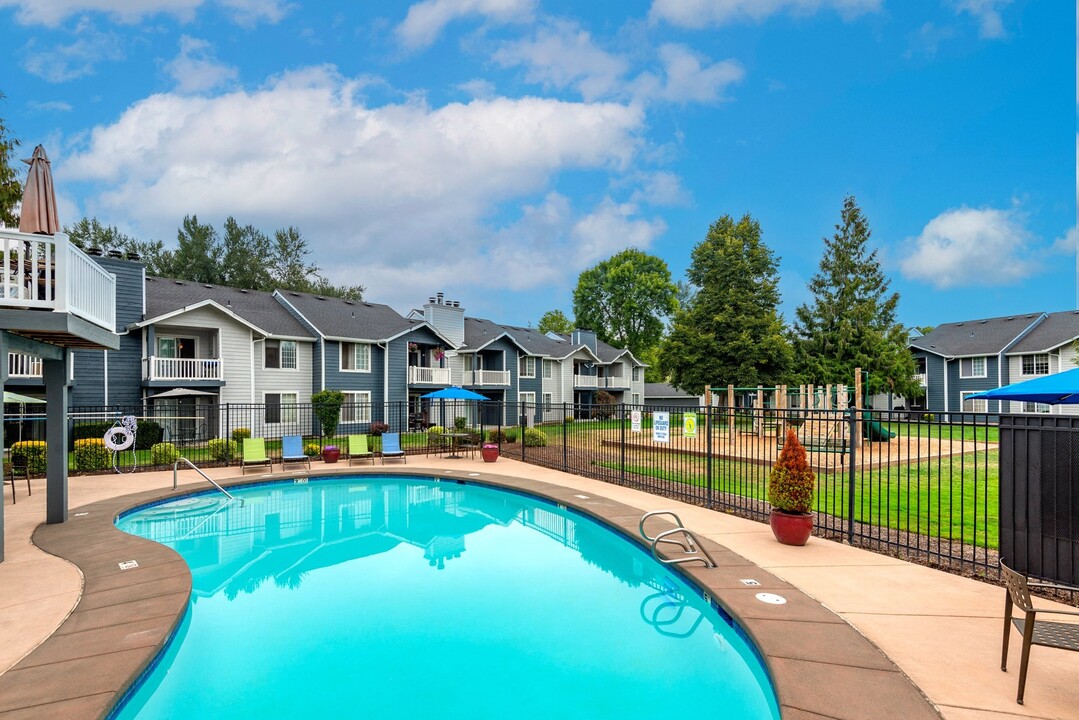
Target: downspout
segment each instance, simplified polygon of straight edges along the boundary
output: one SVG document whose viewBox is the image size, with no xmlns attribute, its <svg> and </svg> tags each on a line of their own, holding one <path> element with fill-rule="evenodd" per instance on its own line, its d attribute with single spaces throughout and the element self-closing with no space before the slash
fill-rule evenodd
<svg viewBox="0 0 1079 720">
<path fill-rule="evenodd" d="M 383 357 L 383 422 L 385 422 L 389 415 L 388 410 L 389 398 L 388 394 L 389 390 L 388 367 L 389 367 L 389 341 L 380 341 L 375 344 L 384 350 Z"/>
<path fill-rule="evenodd" d="M 109 387 L 108 364 L 108 350 L 102 350 L 103 354 L 103 369 L 104 405 L 108 407 L 109 401 Z"/>
<path fill-rule="evenodd" d="M 944 413 L 946 416 L 949 412 L 950 406 L 949 400 L 948 365 L 949 361 L 948 357 L 943 359 L 944 365 L 944 370 L 943 374 L 944 380 Z"/>
<path fill-rule="evenodd" d="M 250 361 L 250 398 L 249 403 L 255 403 L 255 358 L 256 354 L 255 349 L 256 344 L 264 341 L 265 338 L 255 339 L 252 330 L 249 330 L 249 336 L 251 340 L 252 353 L 249 359 Z"/>
</svg>

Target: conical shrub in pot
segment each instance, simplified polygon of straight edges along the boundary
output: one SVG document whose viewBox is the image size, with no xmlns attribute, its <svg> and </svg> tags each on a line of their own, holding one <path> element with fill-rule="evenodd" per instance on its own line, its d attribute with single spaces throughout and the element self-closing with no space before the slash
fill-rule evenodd
<svg viewBox="0 0 1079 720">
<path fill-rule="evenodd" d="M 769 478 L 768 500 L 772 507 L 769 524 L 779 542 L 792 545 L 805 545 L 812 531 L 813 521 L 812 509 L 815 497 L 815 476 L 809 465 L 806 451 L 793 429 L 788 429 L 785 442 Z"/>
</svg>

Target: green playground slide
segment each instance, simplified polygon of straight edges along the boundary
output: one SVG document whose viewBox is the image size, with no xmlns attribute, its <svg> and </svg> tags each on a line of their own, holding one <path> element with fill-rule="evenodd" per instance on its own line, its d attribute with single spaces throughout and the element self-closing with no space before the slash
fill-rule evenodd
<svg viewBox="0 0 1079 720">
<path fill-rule="evenodd" d="M 873 420 L 870 411 L 863 414 L 864 423 L 863 436 L 870 441 L 887 441 L 895 437 L 895 433 L 887 429 L 877 421 Z"/>
</svg>

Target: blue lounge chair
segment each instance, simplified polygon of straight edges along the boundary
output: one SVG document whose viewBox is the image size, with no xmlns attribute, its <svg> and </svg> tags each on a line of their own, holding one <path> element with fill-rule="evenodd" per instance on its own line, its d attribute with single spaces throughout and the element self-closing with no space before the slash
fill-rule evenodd
<svg viewBox="0 0 1079 720">
<path fill-rule="evenodd" d="M 301 436 L 297 435 L 290 435 L 282 437 L 282 467 L 286 464 L 306 464 L 308 471 L 311 468 L 310 459 L 303 451 L 303 445 Z"/>
<path fill-rule="evenodd" d="M 383 465 L 387 457 L 398 457 L 407 463 L 406 455 L 400 446 L 400 437 L 399 433 L 382 433 L 382 448 L 381 452 L 382 460 Z"/>
</svg>

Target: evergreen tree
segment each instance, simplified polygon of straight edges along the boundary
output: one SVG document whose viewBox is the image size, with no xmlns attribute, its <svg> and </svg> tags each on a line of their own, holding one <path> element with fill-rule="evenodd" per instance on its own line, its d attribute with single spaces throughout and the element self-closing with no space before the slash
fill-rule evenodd
<svg viewBox="0 0 1079 720">
<path fill-rule="evenodd" d="M 876 251 L 867 249 L 871 234 L 868 223 L 853 196 L 847 196 L 834 236 L 823 240 L 825 247 L 818 272 L 808 284 L 814 300 L 797 308 L 794 328 L 796 361 L 803 374 L 801 381 L 817 384 L 853 385 L 855 367 L 869 372 L 868 393 L 893 392 L 910 399 L 920 393 L 920 388 L 914 380 L 915 368 L 913 358 L 908 348 L 909 331 L 895 320 L 899 296 L 897 292 L 889 292 L 890 281 L 881 270 Z"/>
<path fill-rule="evenodd" d="M 308 263 L 306 258 L 310 251 L 298 228 L 290 227 L 276 231 L 273 246 L 271 274 L 276 287 L 299 291 L 311 291 L 320 279 L 318 266 Z"/>
<path fill-rule="evenodd" d="M 164 277 L 176 277 L 175 260 L 172 252 L 164 248 L 162 241 L 141 241 L 122 233 L 116 226 L 105 226 L 95 218 L 84 217 L 71 226 L 64 226 L 63 231 L 77 247 L 84 249 L 95 247 L 105 250 L 113 249 L 128 253 L 138 254 L 145 266 L 148 274 Z"/>
<path fill-rule="evenodd" d="M 274 286 L 273 278 L 266 260 L 271 257 L 272 249 L 269 238 L 251 225 L 242 226 L 231 216 L 226 219 L 223 227 L 222 258 L 222 284 L 233 287 L 266 291 L 272 290 Z"/>
<path fill-rule="evenodd" d="M 19 176 L 16 153 L 16 149 L 20 144 L 18 140 L 10 136 L 7 126 L 0 117 L 0 225 L 17 230 L 19 223 L 19 216 L 15 211 L 15 206 L 21 202 L 23 189 Z M 4 94 L 0 91 L 0 100 L 4 99 Z"/>
<path fill-rule="evenodd" d="M 687 278 L 695 290 L 689 297 L 687 306 L 678 311 L 660 353 L 660 365 L 674 386 L 694 394 L 701 394 L 707 386 L 733 384 L 745 386 L 774 385 L 783 381 L 791 359 L 791 351 L 779 312 L 778 263 L 772 250 L 762 243 L 760 225 L 747 214 L 737 222 L 726 214 L 712 224 L 704 240 L 694 247 Z"/>
<path fill-rule="evenodd" d="M 179 272 L 178 279 L 201 283 L 220 285 L 224 283 L 225 272 L 222 263 L 222 249 L 216 231 L 212 226 L 200 224 L 196 215 L 184 216 L 181 228 L 178 231 L 178 246 L 175 252 L 176 268 Z"/>
</svg>

